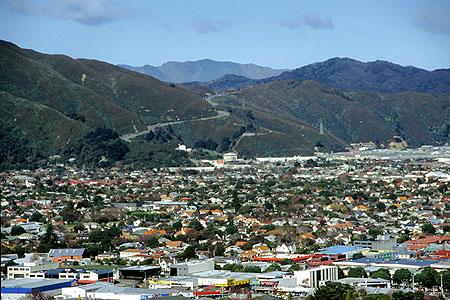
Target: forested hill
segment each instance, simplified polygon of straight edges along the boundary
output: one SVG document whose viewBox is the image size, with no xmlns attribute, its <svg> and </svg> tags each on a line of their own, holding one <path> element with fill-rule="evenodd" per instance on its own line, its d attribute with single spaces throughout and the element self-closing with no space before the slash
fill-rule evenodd
<svg viewBox="0 0 450 300">
<path fill-rule="evenodd" d="M 429 71 L 413 67 L 406 67 L 380 60 L 366 63 L 347 58 L 333 58 L 326 61 L 312 64 L 289 71 L 284 72 L 279 75 L 259 80 L 254 80 L 247 77 L 239 76 L 231 74 L 217 79 L 205 82 L 194 82 L 184 83 L 188 86 L 206 86 L 215 90 L 222 91 L 228 89 L 240 89 L 244 87 L 257 84 L 282 80 L 293 79 L 301 81 L 310 80 L 322 83 L 335 88 L 345 89 L 355 91 L 371 91 L 389 94 L 399 93 L 409 91 L 437 95 L 450 93 L 450 69 L 442 69 Z"/>
<path fill-rule="evenodd" d="M 56 153 L 71 142 L 82 137 L 96 128 L 110 128 L 120 134 L 144 130 L 148 124 L 173 120 L 182 120 L 212 116 L 216 115 L 215 109 L 196 92 L 186 87 L 162 82 L 150 76 L 137 73 L 103 62 L 84 59 L 75 59 L 62 55 L 48 55 L 24 49 L 5 41 L 0 41 L 0 140 L 7 149 L 2 149 L 2 159 L 14 160 L 16 156 L 36 156 Z"/>
</svg>

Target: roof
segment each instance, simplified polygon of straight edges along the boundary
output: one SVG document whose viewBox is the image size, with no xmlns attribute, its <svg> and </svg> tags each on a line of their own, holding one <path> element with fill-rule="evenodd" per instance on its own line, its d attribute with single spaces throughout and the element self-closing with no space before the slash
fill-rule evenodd
<svg viewBox="0 0 450 300">
<path fill-rule="evenodd" d="M 129 249 L 123 250 L 120 252 L 125 252 L 136 253 L 134 252 L 139 253 L 146 252 L 146 250 L 140 249 L 135 249 L 131 248 Z"/>
<path fill-rule="evenodd" d="M 49 257 L 68 256 L 83 256 L 84 252 L 85 252 L 85 248 L 77 248 L 75 249 L 51 249 L 49 253 Z"/>
<path fill-rule="evenodd" d="M 381 264 L 390 264 L 407 265 L 411 265 L 423 267 L 428 266 L 430 265 L 439 262 L 436 260 L 423 260 L 419 259 L 415 260 L 402 259 L 398 259 L 396 260 L 388 261 Z"/>
<path fill-rule="evenodd" d="M 357 251 L 361 251 L 365 249 L 367 249 L 366 248 L 354 246 L 339 245 L 337 246 L 333 246 L 321 249 L 322 250 L 316 253 L 321 254 L 332 254 L 330 255 L 336 254 L 340 254 L 348 252 Z"/>
<path fill-rule="evenodd" d="M 74 279 L 67 280 L 69 279 L 54 279 L 32 278 L 20 278 L 22 279 L 15 278 L 17 279 L 12 279 L 2 280 L 1 282 L 1 286 L 2 290 L 6 288 L 38 288 L 46 286 L 50 286 L 65 283 L 72 282 L 73 280 Z"/>
<path fill-rule="evenodd" d="M 159 266 L 148 266 L 144 265 L 146 266 L 132 266 L 121 268 L 118 269 L 121 270 L 138 271 L 144 271 L 154 269 L 158 269 L 161 267 Z"/>
<path fill-rule="evenodd" d="M 184 243 L 181 241 L 168 241 L 166 244 L 166 246 L 174 247 L 178 247 L 182 245 Z"/>
<path fill-rule="evenodd" d="M 349 260 L 349 261 L 359 263 L 365 264 L 378 263 L 383 262 L 384 259 L 382 258 L 373 258 L 361 257 L 363 258 Z"/>
</svg>

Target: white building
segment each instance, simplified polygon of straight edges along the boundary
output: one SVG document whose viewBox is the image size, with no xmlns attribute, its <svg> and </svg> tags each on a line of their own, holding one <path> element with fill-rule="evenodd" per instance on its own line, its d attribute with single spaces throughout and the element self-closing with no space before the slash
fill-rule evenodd
<svg viewBox="0 0 450 300">
<path fill-rule="evenodd" d="M 294 271 L 294 276 L 297 280 L 297 285 L 307 287 L 314 288 L 318 288 L 321 281 L 325 281 L 336 280 L 338 279 L 338 267 L 334 266 L 322 266 L 316 268 L 300 271 Z"/>
<path fill-rule="evenodd" d="M 172 264 L 170 267 L 170 276 L 186 276 L 186 275 L 199 272 L 212 271 L 214 270 L 214 261 L 212 260 L 207 260 L 205 261 L 193 261 L 189 262 Z"/>
<path fill-rule="evenodd" d="M 45 262 L 41 260 L 36 260 L 38 261 L 28 262 L 24 262 L 22 265 L 10 266 L 7 269 L 7 278 L 9 279 L 24 278 L 30 278 L 30 273 L 35 273 L 41 271 L 43 271 L 52 269 L 56 269 L 59 267 L 59 263 L 47 262 Z"/>
<path fill-rule="evenodd" d="M 232 152 L 228 152 L 223 155 L 223 161 L 225 162 L 236 161 L 238 159 L 238 155 L 236 153 Z"/>
</svg>

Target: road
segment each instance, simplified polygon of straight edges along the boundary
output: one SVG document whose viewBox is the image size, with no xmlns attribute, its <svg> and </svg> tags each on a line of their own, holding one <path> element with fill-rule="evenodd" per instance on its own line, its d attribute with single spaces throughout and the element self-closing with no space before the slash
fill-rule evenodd
<svg viewBox="0 0 450 300">
<path fill-rule="evenodd" d="M 128 142 L 132 139 L 138 136 L 149 133 L 149 132 L 154 130 L 156 127 L 160 127 L 177 124 L 180 124 L 188 122 L 194 122 L 203 121 L 222 118 L 228 117 L 230 115 L 229 113 L 225 111 L 217 110 L 217 115 L 215 116 L 206 117 L 195 119 L 188 120 L 174 121 L 164 123 L 160 123 L 152 125 L 147 126 L 146 130 L 134 133 L 130 133 L 126 134 L 120 136 L 121 139 Z M 209 102 L 211 101 L 207 99 L 208 103 Z"/>
</svg>

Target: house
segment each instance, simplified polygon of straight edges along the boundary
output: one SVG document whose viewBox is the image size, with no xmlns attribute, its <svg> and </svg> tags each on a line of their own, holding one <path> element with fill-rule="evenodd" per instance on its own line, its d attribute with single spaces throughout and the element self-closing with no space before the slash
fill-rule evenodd
<svg viewBox="0 0 450 300">
<path fill-rule="evenodd" d="M 104 252 L 106 253 L 98 254 L 95 259 L 98 260 L 109 259 L 113 259 L 118 257 L 120 256 L 116 253 L 112 252 Z"/>
<path fill-rule="evenodd" d="M 147 250 L 139 249 L 134 249 L 130 248 L 132 249 L 128 249 L 120 251 L 119 256 L 119 257 L 124 259 L 128 259 L 131 257 L 138 255 L 145 254 L 143 255 L 148 255 L 148 251 Z"/>
<path fill-rule="evenodd" d="M 74 260 L 81 260 L 85 257 L 86 253 L 85 248 L 78 248 L 74 249 L 51 249 L 48 255 L 48 257 L 52 259 L 54 261 L 52 262 L 56 262 L 60 263 L 69 260 L 73 261 Z"/>
<path fill-rule="evenodd" d="M 254 257 L 258 255 L 258 253 L 252 250 L 248 250 L 244 252 L 239 255 L 241 259 L 246 260 L 250 260 L 254 258 Z"/>
<path fill-rule="evenodd" d="M 281 253 L 295 253 L 297 249 L 295 243 L 290 244 L 292 245 L 288 245 L 284 243 L 283 244 L 276 247 L 276 252 Z"/>
<path fill-rule="evenodd" d="M 166 247 L 172 249 L 178 249 L 183 248 L 185 244 L 181 241 L 169 241 L 166 243 Z"/>
</svg>

